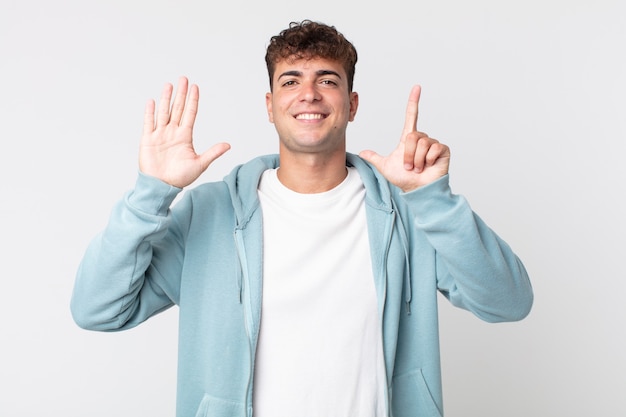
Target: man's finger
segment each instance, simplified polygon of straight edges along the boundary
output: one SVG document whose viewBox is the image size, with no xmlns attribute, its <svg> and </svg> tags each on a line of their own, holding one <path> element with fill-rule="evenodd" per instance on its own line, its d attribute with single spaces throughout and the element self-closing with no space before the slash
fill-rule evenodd
<svg viewBox="0 0 626 417">
<path fill-rule="evenodd" d="M 204 172 L 212 162 L 218 158 L 230 149 L 230 144 L 224 142 L 220 143 L 214 145 L 202 154 L 200 156 L 202 171 Z"/>
<path fill-rule="evenodd" d="M 409 98 L 406 109 L 405 121 L 402 140 L 406 139 L 405 138 L 406 134 L 417 130 L 418 110 L 419 101 L 421 93 L 421 86 L 415 85 L 412 89 L 410 93 Z"/>
<path fill-rule="evenodd" d="M 417 150 L 420 137 L 418 133 L 414 131 L 412 131 L 404 134 L 404 143 L 403 164 L 404 168 L 409 171 L 415 169 L 415 155 Z"/>
<path fill-rule="evenodd" d="M 194 84 L 190 86 L 189 97 L 186 106 L 185 106 L 183 119 L 180 124 L 180 125 L 184 127 L 193 128 L 198 110 L 199 98 L 199 89 L 197 85 Z"/>
<path fill-rule="evenodd" d="M 384 158 L 382 156 L 375 152 L 371 150 L 364 150 L 359 153 L 359 156 L 371 164 L 380 171 L 382 168 L 382 162 Z"/>
<path fill-rule="evenodd" d="M 188 81 L 186 77 L 180 77 L 175 98 L 172 107 L 170 118 L 171 123 L 179 124 L 181 120 L 185 107 L 188 87 Z"/>
<path fill-rule="evenodd" d="M 167 83 L 164 87 L 160 98 L 157 119 L 157 126 L 165 126 L 169 123 L 170 117 L 170 105 L 173 88 L 171 84 Z"/>
<path fill-rule="evenodd" d="M 145 108 L 143 134 L 148 134 L 153 132 L 155 127 L 154 125 L 155 119 L 155 114 L 154 116 L 155 108 L 155 102 L 151 98 L 147 103 Z"/>
</svg>

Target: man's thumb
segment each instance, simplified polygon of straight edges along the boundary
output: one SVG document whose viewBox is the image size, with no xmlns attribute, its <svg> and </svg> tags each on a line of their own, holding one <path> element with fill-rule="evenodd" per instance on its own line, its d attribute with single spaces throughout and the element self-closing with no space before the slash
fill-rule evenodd
<svg viewBox="0 0 626 417">
<path fill-rule="evenodd" d="M 359 156 L 371 164 L 376 168 L 378 169 L 380 164 L 381 164 L 383 157 L 377 153 L 371 150 L 364 150 L 359 153 Z"/>
</svg>

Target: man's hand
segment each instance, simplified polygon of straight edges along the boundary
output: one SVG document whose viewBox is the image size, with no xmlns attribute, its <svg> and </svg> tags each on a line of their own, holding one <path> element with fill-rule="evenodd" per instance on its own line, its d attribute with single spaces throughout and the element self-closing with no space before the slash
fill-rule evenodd
<svg viewBox="0 0 626 417">
<path fill-rule="evenodd" d="M 432 182 L 448 173 L 450 157 L 450 151 L 448 147 L 422 132 L 417 131 L 418 108 L 421 91 L 421 86 L 414 86 L 411 91 L 407 105 L 405 122 L 400 142 L 394 151 L 385 158 L 371 150 L 361 151 L 360 156 L 372 164 L 390 182 L 406 192 L 419 188 Z"/>
<path fill-rule="evenodd" d="M 208 167 L 217 158 L 230 149 L 230 145 L 226 143 L 218 143 L 200 155 L 196 153 L 193 144 L 192 132 L 198 108 L 199 90 L 197 85 L 193 85 L 188 89 L 188 78 L 180 77 L 176 95 L 170 109 L 173 87 L 170 83 L 166 84 L 163 90 L 155 120 L 155 102 L 151 99 L 146 106 L 144 120 L 144 125 L 139 154 L 139 168 L 143 173 L 157 178 L 173 186 L 182 188 L 194 182 Z"/>
</svg>

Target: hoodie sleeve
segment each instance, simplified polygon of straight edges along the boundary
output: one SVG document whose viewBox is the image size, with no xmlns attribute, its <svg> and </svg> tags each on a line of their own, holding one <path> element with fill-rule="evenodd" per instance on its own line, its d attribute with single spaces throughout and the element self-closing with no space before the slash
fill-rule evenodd
<svg viewBox="0 0 626 417">
<path fill-rule="evenodd" d="M 185 229 L 174 222 L 169 207 L 181 190 L 139 172 L 135 188 L 115 205 L 106 228 L 90 243 L 79 266 L 70 305 L 73 318 L 81 328 L 104 331 L 121 330 L 133 327 L 150 317 L 172 306 L 178 298 L 180 274 L 183 256 L 183 237 L 181 231 Z"/>
<path fill-rule="evenodd" d="M 447 175 L 432 183 L 412 192 L 402 194 L 411 211 L 415 228 L 425 233 L 428 240 L 436 251 L 437 285 L 439 290 L 453 305 L 470 311 L 483 320 L 490 322 L 512 321 L 521 320 L 529 314 L 533 301 L 533 292 L 527 272 L 522 263 L 506 242 L 490 229 L 480 217 L 474 213 L 465 199 L 461 196 L 452 194 L 449 185 L 449 176 Z"/>
</svg>

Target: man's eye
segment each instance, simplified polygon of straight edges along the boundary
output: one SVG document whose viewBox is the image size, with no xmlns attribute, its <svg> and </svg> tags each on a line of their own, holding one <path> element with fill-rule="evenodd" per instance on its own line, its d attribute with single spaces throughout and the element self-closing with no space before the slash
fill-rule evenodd
<svg viewBox="0 0 626 417">
<path fill-rule="evenodd" d="M 296 84 L 297 83 L 293 80 L 290 80 L 283 83 L 283 86 L 291 86 Z"/>
<path fill-rule="evenodd" d="M 337 85 L 337 84 L 334 80 L 326 79 L 324 80 L 322 80 L 321 83 L 327 85 Z"/>
</svg>

